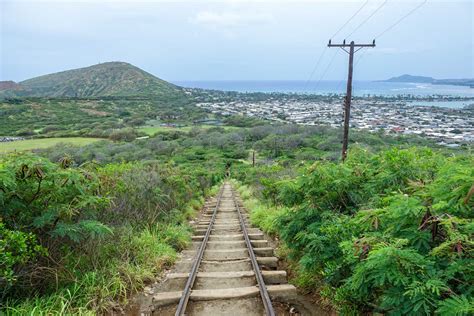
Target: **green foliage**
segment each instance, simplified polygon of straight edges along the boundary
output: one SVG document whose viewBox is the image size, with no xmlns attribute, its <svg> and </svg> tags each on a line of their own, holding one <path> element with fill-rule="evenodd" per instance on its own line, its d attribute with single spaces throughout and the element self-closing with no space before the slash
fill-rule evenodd
<svg viewBox="0 0 474 316">
<path fill-rule="evenodd" d="M 14 91 L 19 96 L 52 97 L 96 97 L 100 96 L 104 97 L 109 96 L 147 96 L 151 95 L 173 97 L 183 94 L 177 87 L 154 76 L 130 64 L 123 62 L 107 62 L 88 67 L 64 71 L 33 78 L 21 82 L 21 89 Z"/>
<path fill-rule="evenodd" d="M 204 196 L 221 178 L 215 174 L 195 166 L 176 166 L 172 163 L 166 164 L 154 161 L 100 165 L 90 163 L 77 167 L 71 156 L 64 156 L 54 163 L 47 159 L 30 154 L 13 154 L 3 157 L 0 163 L 0 248 L 2 252 L 0 264 L 2 289 L 2 307 L 10 314 L 22 314 L 37 310 L 45 314 L 84 314 L 107 311 L 119 301 L 123 303 L 129 294 L 138 290 L 154 279 L 156 274 L 174 262 L 177 252 L 189 245 L 191 233 L 187 221 L 202 205 Z"/>
<path fill-rule="evenodd" d="M 418 139 L 389 137 L 357 131 L 352 134 L 360 145 L 352 149 L 345 164 L 335 163 L 339 156 L 339 130 L 325 127 L 284 125 L 259 125 L 261 121 L 229 117 L 228 123 L 246 128 L 190 128 L 192 120 L 208 114 L 179 99 L 164 104 L 158 99 L 106 98 L 100 99 L 27 99 L 3 102 L 0 107 L 0 133 L 8 133 L 27 126 L 44 136 L 85 135 L 108 137 L 118 128 L 128 142 L 103 141 L 80 147 L 63 144 L 36 152 L 40 155 L 8 155 L 0 161 L 0 206 L 3 240 L 3 246 L 8 248 L 0 266 L 9 277 L 9 287 L 3 292 L 8 312 L 24 314 L 36 309 L 45 314 L 102 312 L 141 287 L 176 258 L 176 251 L 182 250 L 190 241 L 189 218 L 202 206 L 204 195 L 214 192 L 227 171 L 244 185 L 240 190 L 253 223 L 283 241 L 280 251 L 291 260 L 290 266 L 296 275 L 295 282 L 309 292 L 319 288 L 324 299 L 337 305 L 342 314 L 356 311 L 406 314 L 445 313 L 454 305 L 461 314 L 469 310 L 473 289 L 472 238 L 473 230 L 472 219 L 473 199 L 469 195 L 473 181 L 472 157 L 446 157 L 461 150 L 431 150 L 421 147 L 406 149 L 410 144 L 422 142 Z M 171 130 L 163 128 L 148 139 L 128 138 L 128 128 L 144 121 L 155 125 L 160 121 L 188 122 L 186 128 Z M 382 151 L 390 145 L 398 145 L 402 147 Z M 255 150 L 256 161 L 253 167 L 252 154 Z"/>
<path fill-rule="evenodd" d="M 110 232 L 106 227 L 93 220 L 84 220 L 85 213 L 92 217 L 107 205 L 108 200 L 95 194 L 99 186 L 97 178 L 85 170 L 68 168 L 68 166 L 55 164 L 47 160 L 31 155 L 11 155 L 5 157 L 0 163 L 1 186 L 0 201 L 2 206 L 1 215 L 4 221 L 10 228 L 31 230 L 42 237 L 51 236 L 65 237 L 77 242 L 86 238 L 92 237 L 98 234 Z"/>
<path fill-rule="evenodd" d="M 451 297 L 443 301 L 439 305 L 439 307 L 436 312 L 441 315 L 446 316 L 457 316 L 472 315 L 474 312 L 474 299 L 462 295 L 458 296 Z"/>
<path fill-rule="evenodd" d="M 258 208 L 251 215 L 257 225 L 280 236 L 287 248 L 287 256 L 295 265 L 298 284 L 313 290 L 319 289 L 321 294 L 333 302 L 342 314 L 350 314 L 354 312 L 378 312 L 391 315 L 430 315 L 437 313 L 444 315 L 466 315 L 472 313 L 472 298 L 474 291 L 474 258 L 473 226 L 474 202 L 471 191 L 474 181 L 474 160 L 472 156 L 446 157 L 426 148 L 392 149 L 375 154 L 359 149 L 352 150 L 347 161 L 343 164 L 328 162 L 317 162 L 300 172 L 299 176 L 281 181 L 276 176 L 257 183 L 264 186 L 262 196 L 271 202 L 291 208 L 274 215 L 275 206 L 263 210 Z"/>
<path fill-rule="evenodd" d="M 137 139 L 138 133 L 132 128 L 125 128 L 123 129 L 115 130 L 110 134 L 109 139 L 113 140 L 114 141 L 129 141 L 127 142 L 133 141 L 136 137 Z"/>
<path fill-rule="evenodd" d="M 37 98 L 24 98 L 16 100 L 0 100 L 0 135 L 11 135 L 45 137 L 71 137 L 86 136 L 104 138 L 108 138 L 114 130 L 129 127 L 135 127 L 151 123 L 158 125 L 164 122 L 177 122 L 190 125 L 193 121 L 208 116 L 203 110 L 193 106 L 190 100 L 183 94 L 171 97 L 165 96 L 109 98 L 53 98 L 49 99 Z M 175 113 L 170 117 L 166 114 L 170 112 Z"/>
<path fill-rule="evenodd" d="M 277 232 L 275 228 L 275 222 L 278 217 L 285 211 L 285 209 L 272 207 L 270 205 L 266 205 L 262 203 L 252 196 L 250 189 L 244 185 L 240 185 L 235 181 L 234 184 L 238 189 L 240 197 L 243 199 L 245 208 L 250 211 L 250 217 L 251 223 L 261 228 L 265 232 L 271 235 L 275 235 Z"/>
<path fill-rule="evenodd" d="M 14 284 L 18 277 L 16 274 L 15 268 L 35 259 L 38 255 L 45 255 L 45 249 L 39 245 L 35 235 L 31 233 L 26 233 L 19 231 L 15 231 L 7 229 L 4 224 L 0 222 L 0 286 L 8 287 Z"/>
</svg>

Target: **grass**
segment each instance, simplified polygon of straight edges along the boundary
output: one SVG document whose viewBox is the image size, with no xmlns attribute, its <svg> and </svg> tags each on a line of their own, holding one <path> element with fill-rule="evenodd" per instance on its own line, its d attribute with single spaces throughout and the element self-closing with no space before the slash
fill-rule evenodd
<svg viewBox="0 0 474 316">
<path fill-rule="evenodd" d="M 97 253 L 95 258 L 90 261 L 77 254 L 71 254 L 71 257 L 78 255 L 72 260 L 78 263 L 70 272 L 74 279 L 53 292 L 46 295 L 32 297 L 21 300 L 9 300 L 5 302 L 4 313 L 0 312 L 0 315 L 12 316 L 29 315 L 104 315 L 119 303 L 123 306 L 127 305 L 130 295 L 139 291 L 147 284 L 151 283 L 160 272 L 173 265 L 177 257 L 177 252 L 188 246 L 191 241 L 191 231 L 189 225 L 165 224 L 160 224 L 141 230 L 134 230 L 126 228 L 117 231 L 113 241 L 105 239 L 97 243 L 96 248 Z M 202 206 L 202 202 L 192 201 Z M 91 262 L 95 262 L 94 267 Z"/>
<path fill-rule="evenodd" d="M 128 230 L 121 235 L 113 237 L 116 241 L 105 240 L 97 244 L 96 266 L 92 268 L 91 264 L 79 255 L 75 260 L 78 264 L 75 270 L 71 271 L 74 280 L 48 295 L 38 296 L 16 301 L 6 301 L 5 316 L 36 315 L 95 315 L 104 313 L 119 303 L 125 305 L 130 294 L 138 291 L 153 280 L 157 274 L 174 263 L 177 257 L 177 251 L 182 249 L 188 245 L 191 239 L 191 235 L 188 226 L 180 225 L 162 225 L 140 231 Z M 84 261 L 88 264 L 84 267 Z"/>
<path fill-rule="evenodd" d="M 215 127 L 223 128 L 226 130 L 238 129 L 238 127 L 228 126 L 224 126 L 204 125 L 192 125 L 188 126 L 178 127 L 154 126 L 145 126 L 138 128 L 138 130 L 147 134 L 151 136 L 159 132 L 176 131 L 188 132 L 194 128 L 200 128 L 209 129 Z"/>
<path fill-rule="evenodd" d="M 79 146 L 83 146 L 103 139 L 99 138 L 72 137 L 67 138 L 51 138 L 35 139 L 23 140 L 8 142 L 4 142 L 0 143 L 0 154 L 9 152 L 18 151 L 18 152 L 51 147 L 57 144 L 62 143 L 68 143 Z"/>
<path fill-rule="evenodd" d="M 281 207 L 271 206 L 263 203 L 253 196 L 251 188 L 236 181 L 232 181 L 233 185 L 238 188 L 237 189 L 245 207 L 249 211 L 250 215 L 250 221 L 266 233 L 274 236 L 278 234 L 276 223 L 277 218 L 284 213 L 287 209 Z"/>
</svg>

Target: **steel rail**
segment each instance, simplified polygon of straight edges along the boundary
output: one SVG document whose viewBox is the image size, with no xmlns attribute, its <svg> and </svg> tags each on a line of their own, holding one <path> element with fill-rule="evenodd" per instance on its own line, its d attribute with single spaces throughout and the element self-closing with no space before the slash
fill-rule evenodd
<svg viewBox="0 0 474 316">
<path fill-rule="evenodd" d="M 275 316 L 275 314 L 270 297 L 267 290 L 263 277 L 255 256 L 251 242 L 249 238 L 246 226 L 237 200 L 236 199 L 233 189 L 232 190 L 232 196 L 239 216 L 241 229 L 243 233 L 252 265 L 253 269 L 255 273 L 259 289 L 263 304 L 264 304 L 265 312 L 267 316 Z"/>
<path fill-rule="evenodd" d="M 220 204 L 225 184 L 221 188 L 217 200 L 216 205 L 214 209 L 213 214 L 208 227 L 206 233 L 198 251 L 196 259 L 194 260 L 192 268 L 183 292 L 181 297 L 176 311 L 174 316 L 180 316 L 184 315 L 190 296 L 192 288 L 196 279 L 198 271 L 211 231 L 214 224 L 218 208 Z"/>
</svg>

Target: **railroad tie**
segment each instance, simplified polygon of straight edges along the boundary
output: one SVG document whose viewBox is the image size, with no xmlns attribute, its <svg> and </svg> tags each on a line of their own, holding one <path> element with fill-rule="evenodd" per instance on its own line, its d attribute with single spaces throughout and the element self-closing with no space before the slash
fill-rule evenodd
<svg viewBox="0 0 474 316">
<path fill-rule="evenodd" d="M 294 286 L 287 284 L 287 276 L 285 271 L 277 270 L 278 260 L 274 255 L 273 250 L 261 231 L 249 225 L 248 216 L 241 206 L 239 198 L 230 184 L 226 182 L 222 186 L 217 197 L 207 201 L 206 206 L 195 226 L 195 231 L 190 249 L 183 251 L 181 258 L 159 286 L 159 292 L 154 294 L 152 302 L 155 315 L 243 315 L 247 316 L 258 315 L 275 315 L 271 300 L 280 300 L 285 301 L 296 296 L 296 290 Z"/>
</svg>

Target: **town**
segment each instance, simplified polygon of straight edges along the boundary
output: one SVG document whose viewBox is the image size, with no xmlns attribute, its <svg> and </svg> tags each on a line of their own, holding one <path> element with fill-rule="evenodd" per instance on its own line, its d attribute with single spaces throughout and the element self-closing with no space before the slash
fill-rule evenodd
<svg viewBox="0 0 474 316">
<path fill-rule="evenodd" d="M 417 106 L 409 104 L 412 99 L 375 97 L 360 97 L 353 100 L 351 111 L 351 128 L 363 129 L 375 132 L 382 130 L 388 133 L 404 135 L 412 134 L 435 139 L 441 144 L 454 147 L 463 144 L 474 142 L 474 105 L 459 109 L 430 106 Z M 227 97 L 220 97 L 215 91 L 212 95 L 196 105 L 200 107 L 206 109 L 212 113 L 223 115 L 243 115 L 275 121 L 309 125 L 328 125 L 334 127 L 341 127 L 343 119 L 343 109 L 344 97 L 339 95 L 314 97 L 316 96 L 288 95 L 269 95 L 265 97 L 242 97 L 243 94 L 236 94 L 233 98 Z M 442 95 L 435 98 L 446 99 Z M 474 103 L 472 99 L 467 100 Z"/>
</svg>

